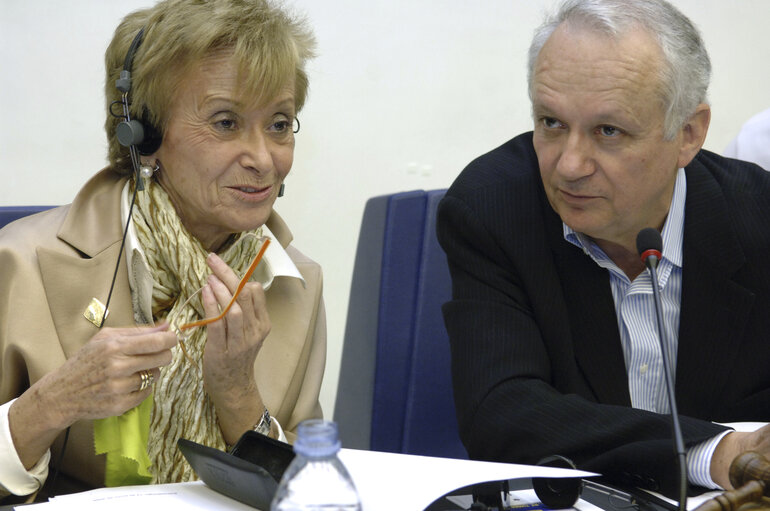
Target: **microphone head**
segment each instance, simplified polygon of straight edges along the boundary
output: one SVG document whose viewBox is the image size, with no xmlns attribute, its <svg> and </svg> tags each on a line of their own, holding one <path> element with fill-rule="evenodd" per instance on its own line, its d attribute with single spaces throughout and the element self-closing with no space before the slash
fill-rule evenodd
<svg viewBox="0 0 770 511">
<path fill-rule="evenodd" d="M 638 233 L 636 241 L 637 248 L 639 255 L 645 258 L 644 254 L 648 251 L 657 251 L 658 253 L 662 252 L 662 238 L 659 232 L 653 228 L 645 228 Z"/>
</svg>

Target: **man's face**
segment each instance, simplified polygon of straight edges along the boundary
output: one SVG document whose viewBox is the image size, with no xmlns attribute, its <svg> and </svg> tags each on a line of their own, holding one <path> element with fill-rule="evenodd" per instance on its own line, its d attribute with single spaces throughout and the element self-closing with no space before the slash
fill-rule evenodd
<svg viewBox="0 0 770 511">
<path fill-rule="evenodd" d="M 637 232 L 645 227 L 662 227 L 671 201 L 682 141 L 681 132 L 671 141 L 664 141 L 664 114 L 659 92 L 659 66 L 662 59 L 661 51 L 655 40 L 643 30 L 632 30 L 616 39 L 584 29 L 560 25 L 546 43 L 536 63 L 533 79 L 534 145 L 546 194 L 551 205 L 567 225 L 598 240 L 634 247 Z"/>
</svg>

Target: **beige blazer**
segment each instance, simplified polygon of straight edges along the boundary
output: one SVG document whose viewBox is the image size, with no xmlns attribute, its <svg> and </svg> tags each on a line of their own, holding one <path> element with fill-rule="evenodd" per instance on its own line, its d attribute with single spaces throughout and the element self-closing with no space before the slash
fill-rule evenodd
<svg viewBox="0 0 770 511">
<path fill-rule="evenodd" d="M 98 331 L 82 314 L 93 296 L 105 303 L 120 248 L 123 227 L 120 212 L 120 195 L 126 179 L 106 168 L 93 177 L 78 194 L 72 204 L 21 219 L 0 230 L 0 404 L 18 396 L 44 375 L 60 366 Z M 306 285 L 294 278 L 276 278 L 266 295 L 272 328 L 255 362 L 256 380 L 266 406 L 283 427 L 289 439 L 293 441 L 298 422 L 310 418 L 320 418 L 322 413 L 318 398 L 325 364 L 326 346 L 325 312 L 322 297 L 322 275 L 320 266 L 289 245 L 293 237 L 283 221 L 274 211 L 266 224 L 292 259 L 304 278 Z M 72 425 L 61 472 L 94 487 L 104 486 L 104 457 L 94 455 L 92 422 L 84 421 Z M 105 326 L 121 327 L 135 324 L 125 261 L 122 256 Z M 63 433 L 53 447 L 52 460 L 57 460 Z"/>
</svg>

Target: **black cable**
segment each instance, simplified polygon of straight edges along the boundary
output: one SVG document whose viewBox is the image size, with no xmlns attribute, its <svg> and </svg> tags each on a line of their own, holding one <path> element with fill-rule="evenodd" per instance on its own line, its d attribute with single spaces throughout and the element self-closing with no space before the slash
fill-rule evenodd
<svg viewBox="0 0 770 511">
<path fill-rule="evenodd" d="M 120 248 L 107 299 L 105 304 L 105 308 L 99 328 L 103 326 L 107 316 L 112 295 L 118 272 L 122 254 L 123 253 L 128 231 L 132 217 L 132 214 L 139 186 L 135 184 L 128 215 L 123 234 Z M 141 177 L 137 176 L 137 180 L 141 179 Z M 132 145 L 132 150 L 134 149 Z"/>
</svg>

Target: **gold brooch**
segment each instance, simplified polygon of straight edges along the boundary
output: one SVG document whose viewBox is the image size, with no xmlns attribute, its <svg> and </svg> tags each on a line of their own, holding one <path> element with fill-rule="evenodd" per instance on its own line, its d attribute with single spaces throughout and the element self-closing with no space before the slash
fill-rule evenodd
<svg viewBox="0 0 770 511">
<path fill-rule="evenodd" d="M 104 321 L 110 312 L 106 310 L 104 305 L 96 298 L 92 298 L 89 304 L 83 314 L 86 319 L 100 329 Z"/>
</svg>

